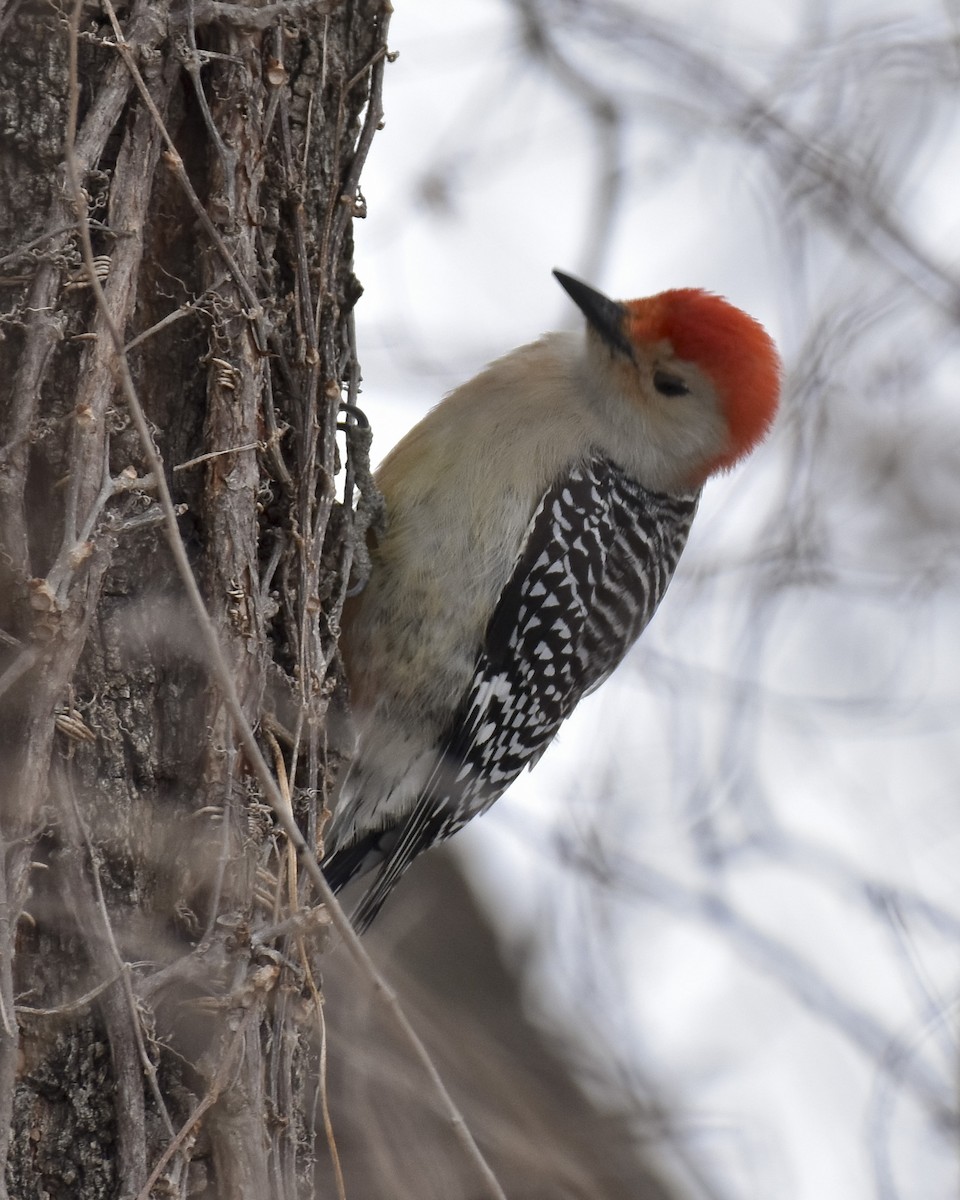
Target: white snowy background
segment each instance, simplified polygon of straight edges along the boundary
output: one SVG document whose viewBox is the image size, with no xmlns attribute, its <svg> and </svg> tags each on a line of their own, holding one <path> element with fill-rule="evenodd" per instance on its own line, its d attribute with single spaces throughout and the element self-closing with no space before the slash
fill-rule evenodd
<svg viewBox="0 0 960 1200">
<path fill-rule="evenodd" d="M 782 414 L 772 438 L 731 477 L 711 482 L 680 569 L 661 611 L 618 676 L 582 705 L 542 763 L 457 841 L 505 939 L 528 964 L 531 1001 L 555 1027 L 582 1039 L 596 1086 L 637 1107 L 638 1134 L 655 1139 L 685 1194 L 737 1200 L 944 1200 L 957 1194 L 957 999 L 960 980 L 960 218 L 960 6 L 928 0 L 785 4 L 544 0 L 401 1 L 392 20 L 385 121 L 363 178 L 370 216 L 357 232 L 363 401 L 375 429 L 375 459 L 447 391 L 498 354 L 579 317 L 549 273 L 557 265 L 620 299 L 693 284 L 719 292 L 760 319 L 780 343 L 787 375 Z M 651 1102 L 662 1112 L 655 1129 L 643 1126 Z"/>
</svg>

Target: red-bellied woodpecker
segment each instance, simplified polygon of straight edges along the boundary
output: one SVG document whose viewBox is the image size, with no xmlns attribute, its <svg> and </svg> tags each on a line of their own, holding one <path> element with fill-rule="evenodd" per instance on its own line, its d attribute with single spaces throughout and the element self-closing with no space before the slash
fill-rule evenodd
<svg viewBox="0 0 960 1200">
<path fill-rule="evenodd" d="M 342 644 L 357 727 L 356 755 L 343 783 L 329 833 L 323 868 L 334 890 L 371 869 L 377 872 L 353 915 L 357 929 L 366 929 L 412 858 L 488 808 L 526 766 L 535 764 L 579 699 L 608 677 L 654 614 L 675 569 L 707 477 L 736 463 L 760 441 L 775 415 L 779 392 L 779 360 L 773 343 L 758 323 L 722 299 L 698 289 L 682 289 L 624 303 L 612 301 L 574 278 L 554 272 L 587 321 L 586 334 L 552 333 L 505 356 L 447 397 L 390 452 L 376 476 L 386 501 L 386 532 L 372 547 L 372 575 L 346 614 Z"/>
</svg>

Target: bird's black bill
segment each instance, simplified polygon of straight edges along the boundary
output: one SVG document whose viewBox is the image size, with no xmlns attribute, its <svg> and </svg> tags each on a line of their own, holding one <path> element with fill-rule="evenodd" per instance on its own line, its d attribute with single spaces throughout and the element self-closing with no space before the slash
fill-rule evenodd
<svg viewBox="0 0 960 1200">
<path fill-rule="evenodd" d="M 575 278 L 555 269 L 552 273 L 584 315 L 588 322 L 609 345 L 632 359 L 633 353 L 631 345 L 624 332 L 626 310 L 624 305 L 612 300 Z"/>
</svg>

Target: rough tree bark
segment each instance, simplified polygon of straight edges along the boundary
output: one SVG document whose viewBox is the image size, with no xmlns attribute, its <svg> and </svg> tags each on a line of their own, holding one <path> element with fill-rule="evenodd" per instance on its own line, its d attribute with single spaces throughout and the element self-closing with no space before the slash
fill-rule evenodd
<svg viewBox="0 0 960 1200">
<path fill-rule="evenodd" d="M 215 678 L 165 522 L 144 428 L 157 449 L 178 515 L 177 527 L 251 723 L 310 844 L 318 843 L 334 754 L 328 750 L 328 708 L 337 688 L 336 629 L 359 531 L 372 509 L 361 424 L 352 408 L 342 464 L 336 442 L 340 401 L 355 402 L 359 379 L 350 312 L 361 291 L 352 271 L 352 220 L 364 212 L 358 175 L 379 121 L 389 0 L 295 0 L 274 4 L 190 0 L 0 1 L 0 864 L 0 1195 L 87 1198 L 161 1195 L 247 1198 L 312 1194 L 322 1099 L 317 1090 L 321 1022 L 314 957 L 323 931 L 307 911 L 314 901 L 262 796 Z"/>
</svg>

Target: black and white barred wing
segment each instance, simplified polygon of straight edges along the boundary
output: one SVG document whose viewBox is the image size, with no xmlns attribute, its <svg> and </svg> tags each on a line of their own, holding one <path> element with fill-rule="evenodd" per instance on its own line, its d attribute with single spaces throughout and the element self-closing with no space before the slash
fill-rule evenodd
<svg viewBox="0 0 960 1200">
<path fill-rule="evenodd" d="M 669 497 L 646 491 L 606 460 L 595 460 L 577 468 L 545 495 L 533 520 L 526 546 L 492 616 L 470 691 L 461 708 L 448 748 L 448 762 L 459 764 L 451 797 L 463 821 L 488 806 L 525 767 L 535 763 L 580 699 L 607 678 L 651 619 L 672 577 L 696 511 L 698 496 Z"/>
<path fill-rule="evenodd" d="M 584 628 L 584 637 L 576 652 L 583 688 L 576 700 L 596 688 L 611 674 L 650 621 L 670 584 L 699 504 L 699 492 L 680 496 L 669 496 L 648 491 L 607 463 L 607 496 L 616 532 L 606 557 L 603 575 L 594 594 Z"/>
<path fill-rule="evenodd" d="M 537 761 L 582 696 L 600 684 L 615 668 L 655 612 L 675 569 L 697 507 L 698 496 L 667 497 L 646 491 L 606 460 L 594 460 L 575 468 L 545 494 L 533 517 L 523 551 L 491 617 L 472 682 L 448 730 L 444 752 L 418 804 L 402 826 L 378 876 L 353 918 L 362 926 L 371 920 L 393 885 L 419 851 L 447 837 L 495 801 L 525 767 Z"/>
</svg>

